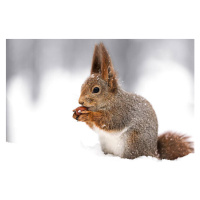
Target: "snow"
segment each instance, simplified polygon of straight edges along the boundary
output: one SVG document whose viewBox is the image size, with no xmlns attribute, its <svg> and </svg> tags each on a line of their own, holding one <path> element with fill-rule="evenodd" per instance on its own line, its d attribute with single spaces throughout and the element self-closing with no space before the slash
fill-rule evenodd
<svg viewBox="0 0 200 200">
<path fill-rule="evenodd" d="M 109 155 L 104 155 L 101 150 L 97 134 L 88 127 L 84 123 L 78 122 L 72 118 L 72 110 L 78 106 L 78 99 L 81 86 L 84 80 L 88 77 L 88 73 L 73 76 L 65 71 L 58 70 L 47 73 L 43 81 L 41 91 L 41 96 L 38 102 L 33 104 L 30 99 L 28 93 L 28 89 L 23 79 L 18 77 L 12 83 L 9 87 L 7 97 L 9 110 L 12 138 L 13 143 L 2 144 L 0 148 L 0 154 L 1 166 L 0 174 L 1 180 L 0 184 L 1 192 L 6 199 L 57 199 L 61 200 L 68 199 L 133 199 L 182 199 L 199 199 L 199 184 L 194 181 L 199 179 L 199 158 L 198 154 L 192 154 L 180 159 L 173 161 L 163 160 L 161 161 L 151 157 L 141 157 L 133 160 L 123 159 Z M 160 122 L 160 130 L 164 131 L 165 127 L 182 131 L 186 131 L 192 127 L 180 119 L 185 120 L 183 114 L 179 114 L 173 113 L 170 117 L 176 116 L 176 123 L 169 119 Z M 148 84 L 147 90 L 139 82 L 138 86 L 141 90 L 136 92 L 146 94 L 146 98 L 151 102 L 156 109 L 162 119 L 161 108 L 166 114 L 168 105 L 162 106 L 161 102 L 156 108 L 157 101 L 155 92 L 153 96 L 146 92 L 151 85 Z M 187 133 L 192 136 L 192 131 Z M 187 89 L 186 85 L 182 86 Z M 149 81 L 152 81 L 149 76 Z"/>
<path fill-rule="evenodd" d="M 95 78 L 95 76 L 96 75 L 92 74 L 91 73 L 90 78 Z"/>
</svg>

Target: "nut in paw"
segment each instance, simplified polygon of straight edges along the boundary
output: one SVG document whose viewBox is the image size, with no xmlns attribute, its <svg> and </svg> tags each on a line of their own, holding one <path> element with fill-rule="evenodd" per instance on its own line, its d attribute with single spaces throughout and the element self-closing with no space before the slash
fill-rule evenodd
<svg viewBox="0 0 200 200">
<path fill-rule="evenodd" d="M 81 120 L 79 120 L 80 115 L 84 113 L 85 110 L 86 112 L 88 108 L 83 106 L 79 106 L 81 107 L 78 107 L 72 111 L 74 112 L 73 117 L 73 118 L 79 121 L 83 121 Z"/>
</svg>

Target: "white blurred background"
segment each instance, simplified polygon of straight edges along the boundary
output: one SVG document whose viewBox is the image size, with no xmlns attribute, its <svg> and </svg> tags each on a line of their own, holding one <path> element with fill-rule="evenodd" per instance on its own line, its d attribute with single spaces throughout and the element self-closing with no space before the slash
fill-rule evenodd
<svg viewBox="0 0 200 200">
<path fill-rule="evenodd" d="M 157 114 L 159 125 L 159 133 L 170 130 L 193 136 L 194 132 L 193 127 L 194 99 L 194 40 L 175 39 L 157 40 L 150 39 L 140 40 L 66 40 L 18 40 L 7 40 L 6 46 L 7 106 L 7 142 L 13 142 L 26 143 L 43 142 L 47 143 L 52 142 L 63 142 L 70 146 L 82 144 L 86 148 L 90 146 L 96 146 L 95 152 L 100 152 L 97 135 L 84 124 L 76 122 L 72 117 L 72 110 L 78 106 L 78 101 L 81 85 L 85 79 L 89 76 L 94 46 L 97 42 L 103 42 L 108 50 L 112 59 L 115 68 L 118 73 L 119 80 L 122 87 L 129 92 L 135 92 L 145 97 L 153 106 Z"/>
</svg>

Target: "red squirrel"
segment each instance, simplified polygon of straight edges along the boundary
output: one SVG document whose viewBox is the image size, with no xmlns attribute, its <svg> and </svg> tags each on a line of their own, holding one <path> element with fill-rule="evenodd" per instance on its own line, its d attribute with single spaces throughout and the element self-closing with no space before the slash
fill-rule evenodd
<svg viewBox="0 0 200 200">
<path fill-rule="evenodd" d="M 112 154 L 124 158 L 133 159 L 142 156 L 149 156 L 156 157 L 160 159 L 164 159 L 173 160 L 187 155 L 194 152 L 193 143 L 187 140 L 190 137 L 171 132 L 167 132 L 162 135 L 158 136 L 158 123 L 156 114 L 151 104 L 144 98 L 136 94 L 125 92 L 118 83 L 117 77 L 110 57 L 103 43 L 99 43 L 101 44 L 95 45 L 90 76 L 82 85 L 79 102 L 82 106 L 74 110 L 73 118 L 79 121 L 85 122 L 88 126 L 98 133 L 102 151 L 106 154 Z"/>
</svg>

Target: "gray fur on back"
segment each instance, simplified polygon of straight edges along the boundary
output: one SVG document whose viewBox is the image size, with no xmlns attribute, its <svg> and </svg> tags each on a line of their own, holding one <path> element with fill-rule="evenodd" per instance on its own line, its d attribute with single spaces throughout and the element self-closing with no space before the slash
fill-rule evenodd
<svg viewBox="0 0 200 200">
<path fill-rule="evenodd" d="M 112 110 L 111 114 L 112 116 L 112 120 L 114 124 L 113 128 L 119 130 L 126 128 L 128 128 L 126 132 L 121 136 L 125 143 L 124 157 L 132 158 L 137 157 L 142 155 L 151 156 L 157 156 L 157 144 L 158 124 L 156 115 L 154 110 L 149 102 L 144 98 L 136 94 L 129 93 L 119 88 L 117 92 L 111 100 L 110 104 L 107 104 L 107 110 Z M 129 137 L 133 140 L 130 145 L 128 143 Z M 112 125 L 112 122 L 109 123 Z"/>
</svg>

